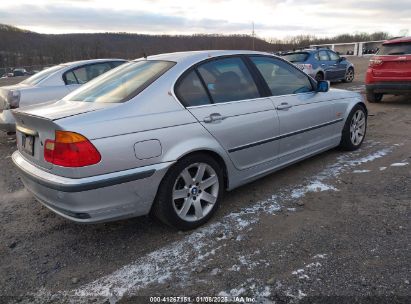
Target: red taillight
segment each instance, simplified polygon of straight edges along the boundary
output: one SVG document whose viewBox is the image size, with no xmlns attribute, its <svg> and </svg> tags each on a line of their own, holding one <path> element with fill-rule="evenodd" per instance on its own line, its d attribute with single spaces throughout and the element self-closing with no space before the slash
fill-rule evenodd
<svg viewBox="0 0 411 304">
<path fill-rule="evenodd" d="M 383 60 L 375 58 L 371 58 L 373 59 L 370 59 L 369 63 L 369 67 L 373 67 L 381 65 L 383 62 Z"/>
<path fill-rule="evenodd" d="M 48 162 L 65 167 L 80 167 L 92 165 L 98 163 L 101 159 L 101 155 L 90 141 L 83 136 L 77 133 L 65 131 L 55 131 L 55 140 L 48 139 L 45 141 L 44 150 L 44 159 Z"/>
</svg>

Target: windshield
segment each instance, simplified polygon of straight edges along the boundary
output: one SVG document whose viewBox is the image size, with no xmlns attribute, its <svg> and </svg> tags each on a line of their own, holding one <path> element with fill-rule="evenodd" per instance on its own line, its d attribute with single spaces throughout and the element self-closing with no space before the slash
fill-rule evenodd
<svg viewBox="0 0 411 304">
<path fill-rule="evenodd" d="M 127 101 L 138 94 L 159 77 L 172 67 L 176 63 L 168 61 L 142 60 L 143 61 L 138 61 L 127 63 L 91 81 L 79 89 L 68 95 L 63 99 L 71 101 L 93 102 L 112 103 L 118 103 Z"/>
<path fill-rule="evenodd" d="M 283 56 L 282 57 L 290 62 L 305 62 L 308 58 L 309 54 L 305 52 L 300 52 L 302 53 L 292 53 L 286 54 Z"/>
<path fill-rule="evenodd" d="M 58 65 L 46 69 L 33 75 L 22 82 L 23 84 L 34 85 L 38 84 L 41 81 L 50 75 L 61 69 L 62 69 L 66 66 L 62 65 Z"/>
<path fill-rule="evenodd" d="M 382 46 L 378 52 L 377 55 L 406 55 L 411 54 L 411 43 L 398 43 L 396 44 L 388 44 L 382 45 Z"/>
</svg>

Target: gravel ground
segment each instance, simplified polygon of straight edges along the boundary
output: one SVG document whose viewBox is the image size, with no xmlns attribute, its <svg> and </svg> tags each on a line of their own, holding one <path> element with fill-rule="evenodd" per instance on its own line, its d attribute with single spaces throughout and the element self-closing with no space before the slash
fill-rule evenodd
<svg viewBox="0 0 411 304">
<path fill-rule="evenodd" d="M 360 151 L 349 153 L 332 150 L 292 166 L 228 193 L 212 221 L 202 228 L 189 232 L 177 232 L 146 217 L 95 225 L 81 225 L 70 222 L 56 215 L 35 201 L 24 189 L 9 157 L 15 149 L 15 138 L 0 134 L 0 262 L 0 302 L 44 303 L 49 302 L 92 303 L 148 303 L 150 296 L 187 296 L 191 302 L 208 302 L 203 297 L 197 300 L 195 296 L 248 297 L 259 303 L 411 303 L 410 279 L 411 243 L 410 224 L 411 186 L 411 97 L 392 97 L 379 104 L 368 104 L 370 113 L 367 138 Z M 366 60 L 357 63 L 358 80 L 351 84 L 333 84 L 334 87 L 362 91 Z"/>
</svg>

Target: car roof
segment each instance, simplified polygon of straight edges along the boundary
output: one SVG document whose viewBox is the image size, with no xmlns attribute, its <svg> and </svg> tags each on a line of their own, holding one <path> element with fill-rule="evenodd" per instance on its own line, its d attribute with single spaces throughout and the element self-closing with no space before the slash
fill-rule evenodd
<svg viewBox="0 0 411 304">
<path fill-rule="evenodd" d="M 333 51 L 327 48 L 310 48 L 308 49 L 304 49 L 292 51 L 286 53 L 286 54 L 303 53 L 314 53 L 318 51 L 324 51 L 322 50 L 329 51 Z"/>
<path fill-rule="evenodd" d="M 395 44 L 402 43 L 406 43 L 411 42 L 411 36 L 407 37 L 404 37 L 396 38 L 389 40 L 386 41 L 382 44 L 384 45 Z"/>
<path fill-rule="evenodd" d="M 189 61 L 194 62 L 198 62 L 210 58 L 222 56 L 249 54 L 255 54 L 275 56 L 271 53 L 261 52 L 257 51 L 239 50 L 207 50 L 203 51 L 195 51 L 179 52 L 162 54 L 149 56 L 146 58 L 149 60 L 161 60 L 179 62 L 185 62 Z M 143 59 L 140 58 L 135 61 Z"/>
<path fill-rule="evenodd" d="M 114 61 L 122 61 L 126 62 L 128 60 L 122 59 L 106 58 L 108 59 L 96 59 L 84 60 L 69 62 L 60 64 L 63 66 L 76 66 L 85 64 L 89 64 L 101 62 Z"/>
</svg>

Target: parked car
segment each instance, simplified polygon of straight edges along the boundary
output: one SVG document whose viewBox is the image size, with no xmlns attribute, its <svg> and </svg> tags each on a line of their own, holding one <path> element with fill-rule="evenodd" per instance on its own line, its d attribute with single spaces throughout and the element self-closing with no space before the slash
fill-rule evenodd
<svg viewBox="0 0 411 304">
<path fill-rule="evenodd" d="M 15 122 L 10 110 L 16 108 L 60 99 L 83 84 L 109 70 L 122 64 L 127 61 L 120 59 L 97 59 L 95 60 L 87 60 L 67 63 L 55 66 L 44 70 L 26 79 L 18 84 L 10 86 L 0 87 L 0 130 L 8 132 L 15 132 Z"/>
<path fill-rule="evenodd" d="M 302 51 L 292 52 L 283 55 L 283 58 L 295 64 L 296 65 L 309 75 L 318 81 L 322 80 L 352 82 L 355 76 L 355 72 L 354 65 L 344 57 L 340 57 L 337 53 L 328 49 L 307 49 Z"/>
<path fill-rule="evenodd" d="M 371 58 L 366 75 L 366 90 L 367 100 L 370 102 L 380 102 L 385 94 L 393 94 L 397 95 L 402 94 L 411 94 L 411 37 L 404 37 L 402 38 L 398 38 L 384 42 L 382 46 L 374 57 Z"/>
<path fill-rule="evenodd" d="M 23 76 L 27 76 L 28 74 L 27 70 L 23 68 L 17 68 L 13 70 L 13 77 Z"/>
<path fill-rule="evenodd" d="M 267 53 L 244 51 L 200 51 L 158 55 L 130 62 L 90 82 L 57 102 L 14 110 L 17 126 L 17 150 L 12 156 L 26 187 L 43 204 L 60 215 L 74 221 L 91 223 L 143 215 L 151 213 L 169 225 L 182 229 L 192 229 L 206 222 L 218 208 L 224 190 L 230 190 L 257 179 L 283 167 L 337 146 L 347 150 L 356 150 L 362 143 L 366 134 L 367 111 L 362 98 L 358 93 L 340 90 L 329 90 L 329 81 L 316 81 L 285 60 Z"/>
</svg>

